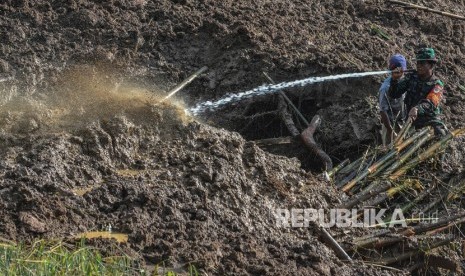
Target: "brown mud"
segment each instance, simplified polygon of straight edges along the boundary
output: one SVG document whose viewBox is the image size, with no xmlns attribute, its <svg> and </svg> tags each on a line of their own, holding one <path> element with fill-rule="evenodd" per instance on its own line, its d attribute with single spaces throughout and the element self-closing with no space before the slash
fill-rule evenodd
<svg viewBox="0 0 465 276">
<path fill-rule="evenodd" d="M 291 229 L 276 228 L 275 208 L 326 208 L 339 205 L 342 196 L 335 188 L 302 168 L 299 160 L 266 153 L 251 140 L 289 135 L 275 114 L 256 116 L 277 109 L 276 96 L 247 100 L 195 119 L 184 115 L 184 108 L 200 101 L 252 88 L 267 82 L 262 73 L 266 70 L 275 81 L 289 81 L 312 76 L 385 69 L 388 56 L 399 51 L 413 64 L 414 50 L 421 45 L 433 46 L 442 60 L 435 73 L 446 82 L 445 119 L 449 128 L 464 127 L 465 71 L 465 25 L 463 21 L 412 9 L 404 9 L 379 1 L 266 1 L 123 0 L 101 1 L 80 0 L 58 1 L 5 0 L 0 3 L 0 78 L 14 78 L 0 83 L 0 237 L 13 240 L 75 236 L 82 232 L 101 230 L 111 223 L 115 232 L 129 234 L 128 247 L 150 265 L 162 263 L 178 268 L 191 263 L 203 271 L 215 275 L 287 275 L 384 275 L 397 272 L 358 263 L 349 264 L 339 261 L 332 250 L 320 241 L 315 228 Z M 289 95 L 308 119 L 318 113 L 323 121 L 314 138 L 335 161 L 360 155 L 367 145 L 377 143 L 376 94 L 382 77 L 329 82 L 289 91 Z M 464 138 L 452 142 L 448 157 L 436 172 L 447 178 L 463 173 Z M 181 103 L 158 104 L 157 100 L 169 89 L 203 65 L 210 69 L 176 96 Z M 435 1 L 434 8 L 458 14 L 465 14 L 464 1 Z M 376 26 L 388 34 L 390 39 L 383 39 L 373 31 Z M 304 164 L 314 157 L 295 154 Z M 318 166 L 308 165 L 306 169 L 318 171 Z M 428 1 L 411 1 L 419 4 L 430 5 Z M 334 231 L 340 237 L 346 234 Z"/>
</svg>

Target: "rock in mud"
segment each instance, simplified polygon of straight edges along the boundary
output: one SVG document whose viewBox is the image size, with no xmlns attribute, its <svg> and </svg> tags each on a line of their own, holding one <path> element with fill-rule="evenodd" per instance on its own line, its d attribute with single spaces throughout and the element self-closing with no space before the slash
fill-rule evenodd
<svg viewBox="0 0 465 276">
<path fill-rule="evenodd" d="M 46 223 L 40 221 L 40 220 L 30 213 L 26 212 L 20 212 L 19 215 L 19 219 L 27 231 L 37 233 L 43 233 L 47 232 L 47 228 Z"/>
</svg>

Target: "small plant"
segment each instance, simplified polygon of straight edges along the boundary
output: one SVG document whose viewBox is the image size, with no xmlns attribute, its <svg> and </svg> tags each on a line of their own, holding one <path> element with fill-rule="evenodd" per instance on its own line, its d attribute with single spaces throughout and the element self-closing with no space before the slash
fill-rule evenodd
<svg viewBox="0 0 465 276">
<path fill-rule="evenodd" d="M 194 265 L 190 264 L 189 265 L 188 269 L 189 271 L 189 276 L 198 276 L 200 275 Z"/>
<path fill-rule="evenodd" d="M 371 33 L 374 35 L 376 35 L 384 39 L 385 40 L 390 40 L 391 38 L 388 34 L 384 32 L 381 28 L 375 25 L 371 25 Z"/>
</svg>

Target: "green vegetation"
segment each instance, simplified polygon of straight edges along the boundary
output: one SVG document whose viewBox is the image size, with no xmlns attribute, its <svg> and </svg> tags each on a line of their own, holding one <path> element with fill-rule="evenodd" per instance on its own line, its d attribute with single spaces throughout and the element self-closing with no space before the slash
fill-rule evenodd
<svg viewBox="0 0 465 276">
<path fill-rule="evenodd" d="M 178 274 L 156 265 L 153 272 L 149 272 L 137 261 L 123 253 L 120 249 L 116 248 L 111 250 L 111 256 L 103 256 L 97 248 L 85 244 L 86 240 L 82 239 L 78 244 L 72 244 L 61 241 L 51 241 L 39 240 L 30 245 L 22 243 L 18 244 L 0 239 L 0 275 L 93 275 L 130 275 L 177 276 Z M 186 272 L 181 275 L 197 276 L 200 275 L 194 265 L 189 265 Z M 162 275 L 159 271 L 163 271 Z"/>
<path fill-rule="evenodd" d="M 84 239 L 77 245 L 66 244 L 60 241 L 54 242 L 40 240 L 35 242 L 31 245 L 7 243 L 0 243 L 0 274 L 5 275 L 125 275 L 144 274 L 144 272 L 133 259 L 123 254 L 116 256 L 103 257 L 101 253 L 95 248 L 85 245 Z"/>
<path fill-rule="evenodd" d="M 199 276 L 201 275 L 197 270 L 195 266 L 191 264 L 189 264 L 186 272 L 182 274 L 178 274 L 172 271 L 167 271 L 165 267 L 164 266 L 156 265 L 154 270 L 152 276 L 178 276 L 182 275 L 193 276 Z M 161 270 L 164 273 L 160 273 Z"/>
<path fill-rule="evenodd" d="M 381 28 L 375 25 L 371 25 L 371 33 L 380 37 L 384 39 L 385 40 L 390 40 L 391 38 L 388 34 L 384 32 Z"/>
</svg>

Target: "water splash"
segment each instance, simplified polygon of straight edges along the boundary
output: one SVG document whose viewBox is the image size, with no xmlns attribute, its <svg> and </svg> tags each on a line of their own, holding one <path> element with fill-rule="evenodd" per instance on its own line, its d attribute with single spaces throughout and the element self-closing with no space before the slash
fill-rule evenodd
<svg viewBox="0 0 465 276">
<path fill-rule="evenodd" d="M 198 104 L 194 107 L 187 109 L 187 112 L 194 115 L 197 115 L 206 111 L 212 111 L 230 103 L 236 102 L 241 100 L 263 95 L 272 94 L 286 88 L 297 87 L 301 87 L 310 84 L 332 80 L 336 80 L 346 78 L 351 78 L 368 76 L 386 74 L 391 73 L 391 71 L 387 70 L 385 71 L 377 71 L 358 73 L 351 73 L 335 75 L 320 77 L 312 77 L 300 80 L 293 81 L 289 82 L 284 82 L 277 84 L 271 85 L 273 84 L 263 85 L 258 87 L 251 90 L 238 93 L 234 94 L 229 94 L 222 98 L 218 100 L 214 101 L 206 101 Z"/>
</svg>

